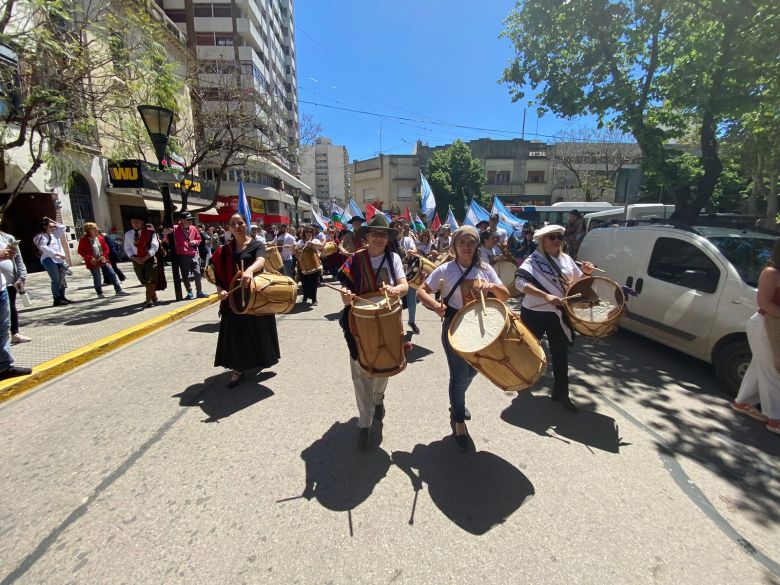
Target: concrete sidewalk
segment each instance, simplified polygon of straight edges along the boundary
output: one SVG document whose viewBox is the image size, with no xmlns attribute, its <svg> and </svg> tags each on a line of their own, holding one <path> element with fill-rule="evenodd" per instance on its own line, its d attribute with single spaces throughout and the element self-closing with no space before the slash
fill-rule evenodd
<svg viewBox="0 0 780 585">
<path fill-rule="evenodd" d="M 73 276 L 68 277 L 67 297 L 76 302 L 67 306 L 53 307 L 49 276 L 44 272 L 30 274 L 27 281 L 27 289 L 33 305 L 25 308 L 18 298 L 20 334 L 32 338 L 32 342 L 12 345 L 11 352 L 17 365 L 35 368 L 49 361 L 137 326 L 165 316 L 170 313 L 183 316 L 201 307 L 216 301 L 215 287 L 204 278 L 202 290 L 212 298 L 176 302 L 171 267 L 165 267 L 168 285 L 165 291 L 157 292 L 161 304 L 152 308 L 144 308 L 144 288 L 140 285 L 130 262 L 122 262 L 119 266 L 127 278 L 121 285 L 130 296 L 115 296 L 112 285 L 102 287 L 105 299 L 99 299 L 94 289 L 91 273 L 82 266 L 72 267 Z M 186 307 L 193 310 L 180 311 Z"/>
</svg>

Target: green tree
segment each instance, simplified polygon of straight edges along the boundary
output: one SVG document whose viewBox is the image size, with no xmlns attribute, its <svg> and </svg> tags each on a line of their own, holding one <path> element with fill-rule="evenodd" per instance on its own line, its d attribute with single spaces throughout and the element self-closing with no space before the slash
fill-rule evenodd
<svg viewBox="0 0 780 585">
<path fill-rule="evenodd" d="M 485 177 L 479 160 L 474 158 L 469 148 L 462 140 L 457 139 L 449 149 L 435 151 L 428 162 L 426 177 L 436 198 L 437 212 L 441 218 L 446 217 L 449 207 L 453 208 L 454 213 L 459 222 L 465 216 L 467 203 L 472 197 L 481 197 L 483 187 L 485 183 Z"/>
<path fill-rule="evenodd" d="M 526 0 L 507 18 L 504 35 L 514 43 L 516 56 L 504 73 L 503 81 L 510 84 L 514 99 L 521 99 L 527 87 L 537 90 L 538 107 L 568 118 L 595 114 L 600 120 L 634 136 L 642 151 L 644 168 L 652 174 L 655 187 L 673 197 L 679 218 L 690 222 L 712 195 L 723 167 L 718 155 L 718 132 L 720 125 L 756 107 L 765 92 L 767 70 L 774 66 L 776 40 L 780 31 L 780 6 L 773 0 L 734 2 L 727 0 L 583 0 L 575 2 Z M 701 172 L 691 173 L 688 167 L 689 159 L 667 149 L 665 143 L 694 129 L 697 134 Z"/>
</svg>

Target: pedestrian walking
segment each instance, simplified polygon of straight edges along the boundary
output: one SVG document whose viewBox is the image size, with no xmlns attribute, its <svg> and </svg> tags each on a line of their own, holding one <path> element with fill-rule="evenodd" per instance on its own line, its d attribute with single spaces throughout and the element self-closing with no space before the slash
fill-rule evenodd
<svg viewBox="0 0 780 585">
<path fill-rule="evenodd" d="M 236 314 L 232 310 L 228 301 L 228 292 L 236 274 L 241 273 L 241 286 L 251 287 L 255 273 L 261 273 L 264 267 L 263 245 L 249 236 L 248 227 L 243 216 L 237 213 L 230 218 L 229 228 L 232 234 L 232 239 L 215 250 L 212 260 L 220 303 L 220 324 L 214 366 L 231 369 L 227 384 L 228 389 L 240 384 L 245 371 L 257 368 L 265 369 L 274 365 L 280 360 L 280 350 L 274 314 L 258 316 Z"/>
<path fill-rule="evenodd" d="M 537 339 L 541 339 L 543 335 L 547 335 L 553 366 L 554 385 L 551 400 L 560 403 L 567 410 L 577 413 L 578 409 L 569 396 L 568 371 L 568 353 L 574 334 L 566 319 L 561 300 L 570 286 L 585 276 L 591 275 L 594 267 L 590 262 L 583 262 L 580 268 L 569 255 L 561 251 L 565 230 L 563 226 L 551 224 L 541 228 L 534 233 L 534 240 L 537 244 L 537 248 L 522 264 L 516 274 L 515 287 L 525 294 L 521 307 L 521 319 Z"/>
<path fill-rule="evenodd" d="M 448 387 L 451 421 L 454 427 L 455 442 L 462 451 L 468 451 L 471 447 L 465 420 L 472 418 L 465 407 L 465 394 L 477 371 L 452 349 L 448 336 L 449 326 L 454 316 L 465 304 L 479 297 L 480 292 L 486 295 L 491 294 L 503 302 L 509 298 L 509 293 L 491 266 L 482 260 L 477 249 L 480 243 L 480 235 L 473 226 L 462 226 L 455 231 L 451 239 L 451 253 L 455 258 L 439 266 L 431 273 L 417 292 L 420 302 L 427 308 L 438 314 L 442 319 L 441 341 L 447 361 L 450 376 Z M 443 298 L 440 304 L 434 297 L 434 292 L 439 292 Z"/>
<path fill-rule="evenodd" d="M 114 288 L 116 296 L 126 296 L 130 294 L 122 290 L 118 277 L 111 267 L 108 259 L 109 253 L 109 248 L 104 238 L 99 234 L 97 225 L 92 222 L 86 222 L 83 227 L 85 234 L 79 241 L 78 252 L 84 260 L 86 268 L 92 273 L 93 283 L 98 298 L 104 298 L 102 287 L 102 270 L 106 272 L 110 282 Z"/>
<path fill-rule="evenodd" d="M 28 368 L 15 366 L 10 350 L 11 342 L 11 315 L 9 299 L 5 275 L 14 271 L 14 259 L 18 247 L 15 243 L 0 249 L 0 380 L 15 377 L 32 374 L 32 370 Z"/>
<path fill-rule="evenodd" d="M 746 332 L 752 356 L 751 361 L 742 381 L 736 398 L 732 405 L 733 409 L 762 422 L 770 432 L 780 434 L 780 238 L 775 243 L 771 259 L 759 275 L 757 291 L 757 299 L 758 311 L 747 321 Z M 761 411 L 756 408 L 760 402 Z"/>
<path fill-rule="evenodd" d="M 120 253 L 121 249 L 119 244 L 116 239 L 116 237 L 111 234 L 101 231 L 100 234 L 108 246 L 109 250 L 109 254 L 108 258 L 110 265 L 120 282 L 123 282 L 127 279 L 125 275 L 118 265 L 120 258 Z M 110 281 L 104 280 L 104 284 L 109 284 Z"/>
<path fill-rule="evenodd" d="M 67 305 L 73 302 L 65 297 L 67 286 L 66 276 L 69 268 L 65 262 L 66 258 L 60 238 L 66 233 L 66 227 L 47 217 L 41 219 L 40 232 L 35 236 L 33 241 L 40 253 L 41 263 L 51 281 L 51 289 L 53 300 L 53 306 Z"/>
<path fill-rule="evenodd" d="M 279 250 L 283 261 L 283 270 L 285 276 L 292 277 L 293 271 L 293 252 L 296 245 L 296 240 L 294 236 L 288 232 L 288 226 L 285 224 L 280 224 L 278 234 L 275 240 L 275 243 Z"/>
<path fill-rule="evenodd" d="M 359 230 L 358 237 L 367 242 L 367 246 L 358 250 L 348 258 L 339 273 L 339 279 L 343 286 L 341 294 L 345 307 L 341 316 L 340 323 L 349 349 L 351 374 L 359 416 L 358 448 L 363 451 L 369 446 L 372 419 L 383 420 L 385 413 L 384 396 L 388 381 L 388 377 L 371 377 L 361 367 L 358 361 L 357 347 L 354 335 L 350 328 L 351 305 L 356 296 L 365 296 L 382 291 L 394 297 L 400 297 L 408 293 L 408 285 L 399 255 L 391 251 L 390 242 L 397 237 L 396 229 L 391 229 L 384 214 L 378 213 Z"/>
<path fill-rule="evenodd" d="M 19 320 L 16 305 L 17 295 L 26 294 L 25 285 L 27 277 L 27 270 L 21 255 L 16 238 L 4 231 L 5 225 L 0 221 L 3 231 L 0 231 L 0 250 L 7 249 L 12 251 L 10 270 L 3 273 L 7 286 L 9 302 L 11 345 L 32 341 L 29 337 L 22 335 L 19 330 Z M 9 267 L 8 263 L 0 262 L 0 269 Z"/>
<path fill-rule="evenodd" d="M 209 297 L 202 290 L 201 275 L 199 265 L 198 249 L 201 242 L 201 237 L 197 228 L 192 225 L 192 214 L 185 211 L 180 214 L 178 223 L 173 229 L 173 239 L 177 256 L 174 269 L 178 269 L 181 280 L 187 292 L 186 300 L 194 299 L 190 279 L 190 273 L 194 278 L 197 298 L 205 298 Z"/>
<path fill-rule="evenodd" d="M 140 282 L 146 289 L 145 307 L 150 308 L 158 303 L 158 298 L 156 292 L 158 281 L 158 260 L 156 255 L 160 249 L 160 240 L 153 226 L 145 223 L 145 217 L 139 212 L 135 212 L 131 217 L 131 229 L 124 234 L 124 251 L 132 262 L 134 270 Z"/>
</svg>

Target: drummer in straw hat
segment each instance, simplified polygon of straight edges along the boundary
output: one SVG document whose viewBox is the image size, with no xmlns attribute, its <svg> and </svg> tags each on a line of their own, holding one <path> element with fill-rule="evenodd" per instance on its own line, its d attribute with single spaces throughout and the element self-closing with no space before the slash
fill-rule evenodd
<svg viewBox="0 0 780 585">
<path fill-rule="evenodd" d="M 382 420 L 385 414 L 384 395 L 388 378 L 374 378 L 365 373 L 359 364 L 357 348 L 353 334 L 349 327 L 351 304 L 355 297 L 385 292 L 391 296 L 399 297 L 408 293 L 408 286 L 400 256 L 390 250 L 389 242 L 397 237 L 396 230 L 390 228 L 384 214 L 378 213 L 364 225 L 359 228 L 358 237 L 368 245 L 359 249 L 350 256 L 339 271 L 339 279 L 342 284 L 342 300 L 345 306 L 340 321 L 350 353 L 350 367 L 359 415 L 359 429 L 358 446 L 362 451 L 369 446 L 372 419 Z"/>
<path fill-rule="evenodd" d="M 443 318 L 442 327 L 442 343 L 447 359 L 450 376 L 448 391 L 450 402 L 451 420 L 454 424 L 456 445 L 463 451 L 469 450 L 471 446 L 465 423 L 466 417 L 465 394 L 477 371 L 454 351 L 449 342 L 447 334 L 451 320 L 466 303 L 478 297 L 480 289 L 485 294 L 491 294 L 503 302 L 509 298 L 509 293 L 491 266 L 481 261 L 480 256 L 477 250 L 480 240 L 477 230 L 470 226 L 463 226 L 455 231 L 451 239 L 451 252 L 455 255 L 455 259 L 444 263 L 436 268 L 417 292 L 418 298 L 423 305 Z M 441 304 L 435 300 L 433 293 L 441 291 L 443 300 Z"/>
<path fill-rule="evenodd" d="M 591 274 L 594 267 L 590 262 L 583 262 L 581 270 L 571 257 L 562 251 L 562 246 L 565 228 L 559 225 L 551 224 L 538 229 L 534 234 L 533 238 L 538 247 L 523 263 L 517 271 L 515 284 L 516 288 L 525 294 L 521 308 L 521 320 L 539 340 L 546 333 L 553 363 L 554 384 L 551 399 L 560 403 L 566 410 L 577 412 L 577 408 L 569 398 L 568 377 L 568 349 L 573 341 L 573 331 L 562 308 L 561 298 L 566 296 L 568 288 L 583 277 Z"/>
</svg>

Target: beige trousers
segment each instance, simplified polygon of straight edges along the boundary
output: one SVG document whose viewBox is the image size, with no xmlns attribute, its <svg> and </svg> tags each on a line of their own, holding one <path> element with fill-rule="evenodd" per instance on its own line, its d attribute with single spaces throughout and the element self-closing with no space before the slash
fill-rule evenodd
<svg viewBox="0 0 780 585">
<path fill-rule="evenodd" d="M 359 427 L 366 428 L 371 426 L 375 405 L 383 403 L 384 393 L 388 382 L 388 378 L 377 378 L 369 377 L 362 369 L 357 360 L 350 360 L 350 366 L 352 379 L 354 387 L 357 405 L 359 413 Z"/>
</svg>

